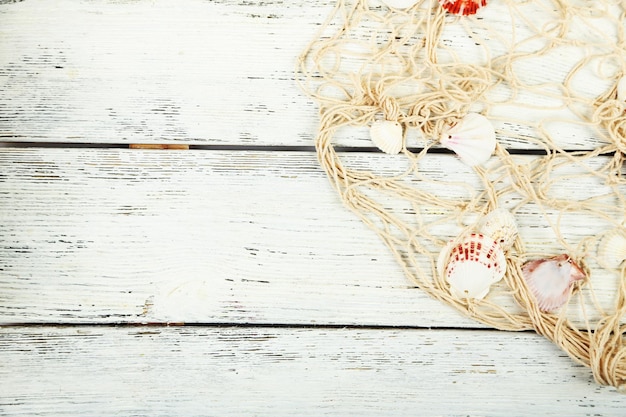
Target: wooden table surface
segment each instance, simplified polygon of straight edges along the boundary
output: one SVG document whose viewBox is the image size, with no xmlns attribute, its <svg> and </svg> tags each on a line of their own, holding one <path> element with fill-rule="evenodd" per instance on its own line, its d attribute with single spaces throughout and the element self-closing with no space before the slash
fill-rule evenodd
<svg viewBox="0 0 626 417">
<path fill-rule="evenodd" d="M 490 329 L 427 297 L 411 284 L 382 242 L 341 204 L 317 162 L 313 144 L 318 121 L 316 104 L 301 92 L 294 80 L 295 60 L 332 8 L 334 1 L 144 0 L 0 0 L 0 324 L 0 416 L 122 415 L 135 416 L 449 415 L 626 416 L 626 396 L 594 382 L 590 370 L 578 365 L 545 339 L 531 332 L 508 333 Z M 343 138 L 344 155 L 354 165 L 392 166 L 394 160 L 378 152 L 355 152 L 349 148 L 363 145 L 363 138 Z M 452 155 L 432 155 L 432 170 L 456 161 Z M 171 145 L 189 149 L 137 149 L 136 144 Z M 588 138 L 575 137 L 567 146 L 582 147 Z"/>
</svg>

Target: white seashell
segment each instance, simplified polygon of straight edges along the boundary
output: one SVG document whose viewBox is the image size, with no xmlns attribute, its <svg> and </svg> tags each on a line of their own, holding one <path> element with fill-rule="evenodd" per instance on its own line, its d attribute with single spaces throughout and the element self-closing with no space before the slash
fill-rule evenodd
<svg viewBox="0 0 626 417">
<path fill-rule="evenodd" d="M 384 3 L 388 6 L 392 8 L 399 9 L 405 9 L 409 8 L 418 3 L 419 0 L 383 0 Z"/>
<path fill-rule="evenodd" d="M 606 233 L 600 242 L 597 250 L 598 258 L 598 262 L 602 267 L 610 269 L 617 269 L 626 259 L 626 231 L 623 229 L 615 229 Z"/>
<path fill-rule="evenodd" d="M 450 285 L 450 290 L 452 294 L 460 298 L 482 299 L 486 296 L 492 284 L 502 279 L 506 270 L 506 261 L 504 252 L 498 243 L 483 234 L 472 234 L 458 243 L 450 242 L 441 252 L 438 259 L 437 266 L 439 271 Z"/>
<path fill-rule="evenodd" d="M 470 166 L 480 165 L 488 160 L 494 152 L 496 145 L 495 131 L 492 125 L 486 117 L 476 113 L 468 113 L 460 122 L 444 131 L 440 137 L 440 141 L 443 146 L 454 151 L 460 158 L 465 163 Z"/>
<path fill-rule="evenodd" d="M 498 242 L 505 251 L 511 248 L 518 234 L 518 231 L 514 216 L 507 210 L 502 208 L 498 208 L 485 215 L 479 222 L 477 227 L 479 232 L 490 237 L 495 241 Z"/>
<path fill-rule="evenodd" d="M 370 131 L 370 136 L 375 145 L 384 152 L 388 154 L 397 154 L 402 150 L 403 144 L 403 137 L 402 126 L 396 121 L 382 120 L 373 122 Z"/>
<path fill-rule="evenodd" d="M 625 75 L 618 81 L 617 86 L 617 100 L 621 101 L 622 102 L 626 102 L 626 75 Z"/>
<path fill-rule="evenodd" d="M 566 254 L 550 258 L 532 261 L 525 264 L 522 268 L 522 274 L 535 298 L 540 309 L 545 312 L 552 311 L 562 306 L 568 299 L 574 282 L 585 279 L 585 272 Z"/>
</svg>

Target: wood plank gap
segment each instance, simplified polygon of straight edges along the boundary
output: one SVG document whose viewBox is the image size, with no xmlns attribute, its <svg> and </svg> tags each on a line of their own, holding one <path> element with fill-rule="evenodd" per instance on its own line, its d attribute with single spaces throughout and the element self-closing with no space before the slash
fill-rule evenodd
<svg viewBox="0 0 626 417">
<path fill-rule="evenodd" d="M 255 328 L 264 329 L 323 330 L 406 330 L 461 331 L 465 332 L 486 331 L 495 331 L 500 332 L 500 330 L 482 327 L 425 326 L 399 325 L 401 326 L 387 325 L 330 324 L 266 323 L 199 322 L 185 323 L 153 322 L 143 323 L 139 322 L 117 323 L 99 323 L 77 322 L 72 323 L 52 322 L 26 322 L 28 323 L 4 324 L 0 324 L 0 329 L 23 328 L 33 328 L 37 327 L 46 328 L 74 328 L 91 327 L 114 328 L 153 327 L 160 327 L 179 328 L 186 327 L 193 328 L 197 327 L 208 328 L 240 328 L 251 329 Z M 512 332 L 510 333 L 536 333 L 529 329 L 528 331 Z"/>
<path fill-rule="evenodd" d="M 196 145 L 174 144 L 135 144 L 113 143 L 80 143 L 58 142 L 39 142 L 26 141 L 22 142 L 0 142 L 0 148 L 4 147 L 13 148 L 53 148 L 64 149 L 64 148 L 95 149 L 175 149 L 217 151 L 244 151 L 267 152 L 302 152 L 307 153 L 316 152 L 315 146 L 279 146 L 271 145 L 267 146 L 261 145 Z M 344 153 L 382 153 L 375 147 L 363 147 L 335 146 L 334 151 Z M 508 149 L 508 152 L 513 155 L 532 155 L 541 156 L 546 155 L 546 151 L 542 149 Z M 448 154 L 452 155 L 455 153 L 447 148 L 430 148 L 427 153 L 434 154 Z M 564 149 L 564 152 L 569 153 L 591 152 L 594 149 Z M 418 153 L 422 152 L 424 148 L 409 147 L 408 150 L 413 153 Z M 599 156 L 613 157 L 614 152 L 600 154 Z"/>
<path fill-rule="evenodd" d="M 130 144 L 128 149 L 137 149 L 158 150 L 189 150 L 189 145 L 181 144 Z"/>
</svg>

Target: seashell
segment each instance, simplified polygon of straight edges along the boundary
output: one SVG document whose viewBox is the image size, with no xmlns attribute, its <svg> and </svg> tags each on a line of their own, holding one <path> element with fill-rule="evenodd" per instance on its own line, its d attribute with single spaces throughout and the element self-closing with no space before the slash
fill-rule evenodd
<svg viewBox="0 0 626 417">
<path fill-rule="evenodd" d="M 617 269 L 626 259 L 626 231 L 623 229 L 617 229 L 609 231 L 605 234 L 599 244 L 597 252 L 598 256 L 598 262 L 602 267 L 610 269 Z"/>
<path fill-rule="evenodd" d="M 384 3 L 391 8 L 400 9 L 407 9 L 418 3 L 419 0 L 383 0 Z"/>
<path fill-rule="evenodd" d="M 543 259 L 528 262 L 522 266 L 522 274 L 535 298 L 540 309 L 545 312 L 552 311 L 562 306 L 568 300 L 572 286 L 575 281 L 584 280 L 586 276 L 583 270 L 566 254 L 562 254 L 551 258 Z"/>
<path fill-rule="evenodd" d="M 495 241 L 498 242 L 505 251 L 511 248 L 518 234 L 518 231 L 515 219 L 512 213 L 506 209 L 498 208 L 485 215 L 479 222 L 477 227 L 479 232 L 490 237 Z"/>
<path fill-rule="evenodd" d="M 450 285 L 451 293 L 460 298 L 482 299 L 486 296 L 492 284 L 502 279 L 506 270 L 506 261 L 504 253 L 500 245 L 489 237 L 481 234 L 472 234 L 458 243 L 450 242 L 440 253 L 436 267 Z"/>
<path fill-rule="evenodd" d="M 622 103 L 626 103 L 626 75 L 625 75 L 618 81 L 617 86 L 617 100 L 621 101 Z"/>
<path fill-rule="evenodd" d="M 453 14 L 460 15 L 472 15 L 476 13 L 482 7 L 486 6 L 487 2 L 486 0 L 439 0 L 440 5 L 448 12 Z"/>
<path fill-rule="evenodd" d="M 403 144 L 403 137 L 402 126 L 397 121 L 381 120 L 373 122 L 373 123 L 370 129 L 370 136 L 375 145 L 384 152 L 388 154 L 397 154 L 402 150 Z"/>
<path fill-rule="evenodd" d="M 440 138 L 441 144 L 447 148 L 453 150 L 460 158 L 465 163 L 470 166 L 474 166 L 484 163 L 490 158 L 494 151 L 496 146 L 495 132 L 493 126 L 486 117 L 476 113 L 469 113 L 458 123 L 452 126 L 443 132 Z"/>
</svg>

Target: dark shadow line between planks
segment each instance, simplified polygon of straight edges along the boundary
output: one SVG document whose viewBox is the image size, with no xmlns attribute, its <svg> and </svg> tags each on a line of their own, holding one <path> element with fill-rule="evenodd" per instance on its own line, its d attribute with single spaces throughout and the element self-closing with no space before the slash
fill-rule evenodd
<svg viewBox="0 0 626 417">
<path fill-rule="evenodd" d="M 230 328 L 253 329 L 330 330 L 378 330 L 383 331 L 406 330 L 416 331 L 420 330 L 433 331 L 456 331 L 469 332 L 484 331 L 489 332 L 494 331 L 501 332 L 501 330 L 485 327 L 422 326 L 400 325 L 369 325 L 347 324 L 311 324 L 297 323 L 293 324 L 285 323 L 242 323 L 208 322 L 177 323 L 173 322 L 138 322 L 116 323 L 100 323 L 78 322 L 73 323 L 57 322 L 27 322 L 23 323 L 1 324 L 0 329 L 21 328 L 50 328 L 54 327 L 61 328 L 78 328 L 91 327 L 114 328 L 157 328 L 161 327 L 172 328 L 203 328 L 226 329 Z M 522 331 L 511 331 L 505 333 L 535 333 L 534 329 Z"/>
<path fill-rule="evenodd" d="M 0 142 L 0 149 L 5 148 L 44 148 L 67 149 L 128 149 L 132 145 L 125 143 L 93 143 L 43 142 L 15 141 L 17 142 Z M 292 152 L 315 153 L 317 149 L 313 146 L 251 145 L 231 145 L 188 145 L 190 150 L 219 151 L 278 152 Z M 336 146 L 334 148 L 336 152 L 345 153 L 372 153 L 383 154 L 380 150 L 375 147 L 366 147 Z M 542 156 L 548 153 L 543 149 L 506 149 L 511 155 L 535 155 Z M 443 148 L 430 148 L 427 153 L 436 154 L 455 154 L 451 150 Z M 590 152 L 594 149 L 573 149 L 564 151 L 569 153 Z M 409 147 L 408 150 L 413 153 L 420 153 L 424 148 Z M 613 153 L 606 153 L 599 156 L 613 156 Z M 167 145 L 177 145 L 175 142 Z"/>
</svg>

